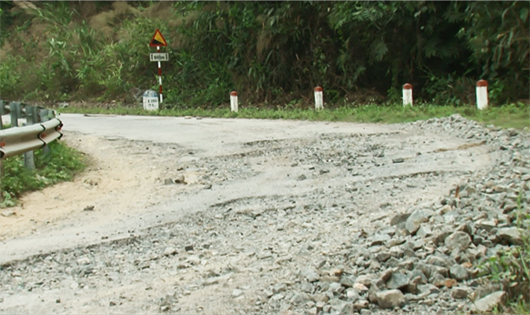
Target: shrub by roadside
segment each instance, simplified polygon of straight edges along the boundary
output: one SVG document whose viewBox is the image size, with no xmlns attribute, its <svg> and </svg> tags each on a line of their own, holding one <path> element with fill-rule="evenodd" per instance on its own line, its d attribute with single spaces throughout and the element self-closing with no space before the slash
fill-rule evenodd
<svg viewBox="0 0 530 315">
<path fill-rule="evenodd" d="M 56 141 L 50 144 L 50 152 L 47 153 L 42 150 L 35 151 L 35 164 L 36 168 L 34 172 L 29 170 L 24 167 L 24 161 L 22 155 L 9 158 L 4 161 L 4 174 L 0 181 L 0 191 L 3 196 L 0 196 L 0 207 L 8 207 L 16 205 L 18 197 L 25 192 L 37 190 L 41 189 L 59 182 L 70 181 L 76 173 L 82 171 L 85 167 L 86 163 L 84 155 L 61 142 Z"/>
</svg>

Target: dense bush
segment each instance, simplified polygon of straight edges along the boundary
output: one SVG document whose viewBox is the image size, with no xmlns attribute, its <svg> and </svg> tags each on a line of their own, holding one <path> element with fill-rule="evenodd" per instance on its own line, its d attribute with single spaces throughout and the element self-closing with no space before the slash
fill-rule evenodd
<svg viewBox="0 0 530 315">
<path fill-rule="evenodd" d="M 235 88 L 244 102 L 300 105 L 311 101 L 313 86 L 324 86 L 327 102 L 337 103 L 343 101 L 361 103 L 395 101 L 400 98 L 402 83 L 412 82 L 416 100 L 445 104 L 473 104 L 475 81 L 486 78 L 490 83 L 490 99 L 496 104 L 529 99 L 529 12 L 527 3 L 518 1 L 494 2 L 364 2 L 186 2 L 45 2 L 1 1 L 0 6 L 2 28 L 0 58 L 1 97 L 6 99 L 63 100 L 88 100 L 133 102 L 133 96 L 148 88 L 158 89 L 156 64 L 149 62 L 148 54 L 155 51 L 147 43 L 157 27 L 161 30 L 170 45 L 162 50 L 170 53 L 170 61 L 162 65 L 166 102 L 178 107 L 212 105 L 226 102 L 228 92 Z"/>
</svg>

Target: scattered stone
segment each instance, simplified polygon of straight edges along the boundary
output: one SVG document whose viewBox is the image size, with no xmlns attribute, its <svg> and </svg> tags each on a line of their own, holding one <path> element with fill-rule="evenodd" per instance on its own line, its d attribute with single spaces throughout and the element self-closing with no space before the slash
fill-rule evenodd
<svg viewBox="0 0 530 315">
<path fill-rule="evenodd" d="M 451 296 L 456 299 L 462 299 L 467 298 L 470 292 L 470 289 L 467 287 L 462 287 L 456 286 L 455 288 L 454 286 L 451 292 Z"/>
<path fill-rule="evenodd" d="M 403 294 L 400 290 L 395 289 L 393 290 L 387 290 L 379 292 L 376 294 L 379 307 L 387 309 L 392 309 L 396 307 L 402 307 L 405 303 L 405 298 Z"/>
<path fill-rule="evenodd" d="M 412 212 L 410 216 L 408 218 L 406 222 L 406 228 L 410 234 L 414 234 L 420 227 L 422 223 L 427 222 L 429 219 L 434 213 L 433 211 L 429 210 L 417 210 L 413 212 Z"/>
<path fill-rule="evenodd" d="M 405 275 L 401 273 L 397 272 L 393 272 L 391 276 L 386 285 L 388 289 L 399 289 L 403 288 L 409 284 L 409 278 Z"/>
<path fill-rule="evenodd" d="M 185 177 L 184 175 L 180 175 L 176 177 L 173 180 L 174 183 L 177 184 L 186 184 Z"/>
<path fill-rule="evenodd" d="M 300 276 L 309 282 L 315 282 L 319 280 L 320 279 L 320 275 L 315 270 L 311 269 L 306 269 L 302 270 Z"/>
<path fill-rule="evenodd" d="M 245 293 L 242 290 L 238 289 L 234 289 L 232 292 L 232 297 L 236 298 L 243 295 Z"/>
<path fill-rule="evenodd" d="M 90 264 L 90 259 L 86 257 L 85 257 L 78 259 L 77 262 L 78 265 L 86 265 Z"/>
<path fill-rule="evenodd" d="M 496 291 L 476 301 L 472 307 L 473 311 L 481 313 L 485 313 L 489 312 L 499 305 L 502 304 L 505 293 L 504 291 Z"/>
<path fill-rule="evenodd" d="M 449 270 L 450 276 L 459 281 L 467 280 L 469 276 L 469 274 L 466 268 L 465 269 L 462 265 L 456 264 L 454 264 Z"/>
<path fill-rule="evenodd" d="M 177 253 L 177 250 L 175 248 L 171 247 L 167 247 L 164 251 L 163 254 L 164 256 L 168 256 L 173 255 Z"/>
<path fill-rule="evenodd" d="M 83 210 L 84 211 L 92 211 L 96 208 L 95 207 L 94 205 L 88 205 L 90 206 L 86 206 Z"/>
<path fill-rule="evenodd" d="M 16 214 L 16 212 L 11 210 L 7 210 L 2 212 L 2 216 L 6 217 L 15 216 Z"/>
<path fill-rule="evenodd" d="M 522 235 L 524 234 L 528 234 L 528 232 L 523 230 L 516 227 L 511 227 L 507 228 L 502 228 L 498 229 L 496 235 L 503 241 L 511 245 L 523 245 L 523 240 Z"/>
<path fill-rule="evenodd" d="M 299 292 L 294 295 L 293 296 L 290 301 L 293 304 L 301 304 L 311 300 L 308 294 L 303 292 Z"/>
<path fill-rule="evenodd" d="M 471 239 L 469 235 L 465 232 L 457 231 L 450 235 L 445 239 L 445 246 L 450 250 L 457 248 L 463 251 L 467 249 L 471 243 Z"/>
</svg>

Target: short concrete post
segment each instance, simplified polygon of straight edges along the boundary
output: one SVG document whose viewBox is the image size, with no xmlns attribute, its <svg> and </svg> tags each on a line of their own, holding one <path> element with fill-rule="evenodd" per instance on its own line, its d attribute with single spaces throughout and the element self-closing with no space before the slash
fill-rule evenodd
<svg viewBox="0 0 530 315">
<path fill-rule="evenodd" d="M 230 98 L 231 110 L 233 112 L 238 112 L 238 98 L 237 93 L 236 91 L 232 91 L 230 94 Z"/>
<path fill-rule="evenodd" d="M 407 83 L 403 85 L 403 105 L 404 107 L 413 105 L 413 87 L 411 84 Z"/>
<path fill-rule="evenodd" d="M 488 84 L 486 80 L 479 80 L 476 85 L 476 90 L 477 108 L 480 110 L 486 109 L 488 106 L 488 92 L 487 88 Z"/>
<path fill-rule="evenodd" d="M 318 86 L 314 88 L 315 107 L 316 110 L 323 110 L 323 91 L 322 87 Z"/>
</svg>

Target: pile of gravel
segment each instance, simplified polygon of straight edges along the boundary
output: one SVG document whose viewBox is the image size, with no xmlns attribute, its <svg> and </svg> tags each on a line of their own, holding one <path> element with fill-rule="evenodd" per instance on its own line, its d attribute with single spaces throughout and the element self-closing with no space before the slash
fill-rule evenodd
<svg viewBox="0 0 530 315">
<path fill-rule="evenodd" d="M 406 212 L 392 217 L 387 224 L 373 230 L 350 235 L 351 243 L 355 244 L 345 250 L 342 264 L 329 264 L 325 263 L 299 268 L 295 281 L 286 285 L 277 284 L 264 291 L 273 310 L 291 310 L 295 313 L 319 314 L 338 313 L 342 314 L 382 312 L 387 311 L 421 313 L 448 312 L 489 311 L 502 302 L 505 292 L 498 286 L 491 284 L 486 277 L 479 277 L 479 265 L 484 260 L 511 246 L 522 244 L 522 238 L 530 236 L 530 220 L 524 220 L 516 227 L 519 210 L 527 213 L 530 202 L 530 140 L 528 135 L 513 129 L 504 130 L 492 126 L 484 127 L 457 114 L 447 118 L 433 119 L 403 125 L 403 129 L 423 131 L 443 132 L 467 139 L 483 141 L 499 153 L 497 161 L 484 177 L 475 178 L 452 189 L 437 203 L 413 207 Z"/>
</svg>

